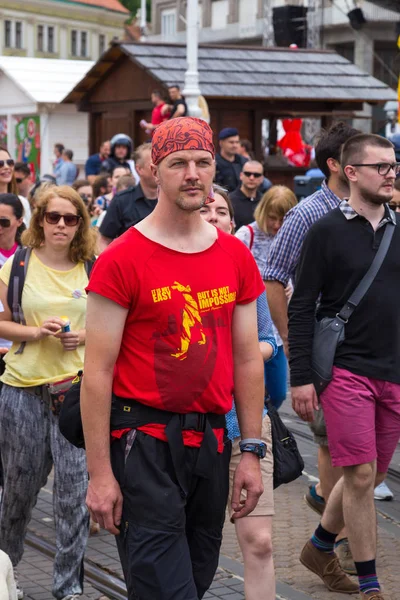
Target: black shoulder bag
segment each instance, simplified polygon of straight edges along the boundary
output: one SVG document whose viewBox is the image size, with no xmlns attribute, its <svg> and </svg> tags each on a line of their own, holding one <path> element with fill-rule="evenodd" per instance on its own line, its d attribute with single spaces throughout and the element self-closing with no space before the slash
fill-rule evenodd
<svg viewBox="0 0 400 600">
<path fill-rule="evenodd" d="M 312 352 L 312 360 L 313 382 L 318 396 L 322 393 L 332 379 L 332 371 L 337 347 L 345 340 L 345 335 L 344 328 L 356 308 L 369 289 L 375 278 L 385 258 L 390 245 L 395 228 L 395 225 L 389 222 L 386 226 L 380 245 L 373 261 L 370 267 L 352 294 L 350 298 L 335 317 L 325 317 L 320 320 L 315 322 Z"/>
</svg>

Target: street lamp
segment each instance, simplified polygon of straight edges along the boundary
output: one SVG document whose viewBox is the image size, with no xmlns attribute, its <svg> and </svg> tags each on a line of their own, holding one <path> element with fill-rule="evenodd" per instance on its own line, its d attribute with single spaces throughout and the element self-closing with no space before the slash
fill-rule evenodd
<svg viewBox="0 0 400 600">
<path fill-rule="evenodd" d="M 189 116 L 201 118 L 202 113 L 198 104 L 199 95 L 201 94 L 199 86 L 198 63 L 198 19 L 199 13 L 198 4 L 198 0 L 187 0 L 186 27 L 186 41 L 187 69 L 185 73 L 185 80 L 183 93 L 188 107 Z"/>
</svg>

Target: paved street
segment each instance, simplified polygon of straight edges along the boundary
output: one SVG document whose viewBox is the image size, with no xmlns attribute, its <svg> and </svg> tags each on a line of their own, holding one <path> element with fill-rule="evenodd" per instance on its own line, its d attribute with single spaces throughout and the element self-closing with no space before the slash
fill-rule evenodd
<svg viewBox="0 0 400 600">
<path fill-rule="evenodd" d="M 347 596 L 326 591 L 318 578 L 304 569 L 298 560 L 299 551 L 318 522 L 318 516 L 305 505 L 303 497 L 308 484 L 317 475 L 316 464 L 316 449 L 314 445 L 302 437 L 298 437 L 298 442 L 306 464 L 304 477 L 275 491 L 276 515 L 274 519 L 273 543 L 277 580 L 277 598 L 284 600 L 343 600 Z M 378 571 L 384 584 L 385 600 L 399 600 L 400 572 L 398 568 L 400 553 L 400 481 L 392 480 L 387 481 L 397 497 L 391 503 L 377 503 L 379 548 L 378 555 Z M 205 599 L 220 598 L 227 600 L 243 600 L 243 567 L 241 554 L 235 536 L 234 527 L 228 520 L 225 527 L 219 571 Z M 19 570 L 21 583 L 25 589 L 27 600 L 51 600 L 51 578 L 52 560 L 28 546 Z M 90 538 L 87 557 L 91 565 L 99 566 L 120 579 L 122 574 L 113 537 L 104 532 Z M 30 528 L 31 532 L 54 543 L 54 534 L 52 512 L 51 478 L 46 487 L 42 490 Z M 307 434 L 307 427 L 297 420 L 288 405 L 283 408 L 282 415 L 292 427 Z M 101 592 L 86 584 L 83 600 L 97 600 L 104 597 Z M 399 468 L 400 455 L 396 454 L 392 467 Z"/>
</svg>

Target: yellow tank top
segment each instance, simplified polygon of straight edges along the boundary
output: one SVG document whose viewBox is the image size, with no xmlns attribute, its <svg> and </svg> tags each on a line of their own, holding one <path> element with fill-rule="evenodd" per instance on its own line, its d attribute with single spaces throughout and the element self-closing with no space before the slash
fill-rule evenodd
<svg viewBox="0 0 400 600">
<path fill-rule="evenodd" d="M 73 331 L 85 328 L 85 322 L 87 295 L 85 291 L 88 281 L 84 263 L 80 263 L 68 271 L 60 271 L 50 268 L 43 264 L 33 251 L 30 258 L 22 295 L 22 307 L 27 326 L 40 326 L 49 317 L 67 316 Z M 11 386 L 26 387 L 59 381 L 73 375 L 83 367 L 84 345 L 73 351 L 64 351 L 61 341 L 52 336 L 34 342 L 27 342 L 23 354 L 15 354 L 21 344 L 15 341 L 5 357 L 6 368 L 1 381 Z M 10 257 L 0 271 L 0 278 L 8 287 L 13 257 Z"/>
</svg>

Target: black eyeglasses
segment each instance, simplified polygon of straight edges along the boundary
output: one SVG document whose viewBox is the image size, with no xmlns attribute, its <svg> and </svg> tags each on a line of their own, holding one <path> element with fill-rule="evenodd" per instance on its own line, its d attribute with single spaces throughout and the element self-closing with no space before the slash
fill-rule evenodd
<svg viewBox="0 0 400 600">
<path fill-rule="evenodd" d="M 16 183 L 19 184 L 23 182 L 28 176 L 24 176 L 26 177 L 15 177 Z"/>
<path fill-rule="evenodd" d="M 392 168 L 396 176 L 400 174 L 400 163 L 361 163 L 359 164 L 353 164 L 350 166 L 357 167 L 373 167 L 377 170 L 379 175 L 384 176 L 388 175 Z"/>
<path fill-rule="evenodd" d="M 0 160 L 0 168 L 2 168 L 6 165 L 10 167 L 13 167 L 15 163 L 16 162 L 12 159 L 8 159 L 4 160 Z"/>
<path fill-rule="evenodd" d="M 262 174 L 258 173 L 243 171 L 243 173 L 246 177 L 250 178 L 252 175 L 255 178 L 259 178 L 263 176 Z"/>
<path fill-rule="evenodd" d="M 395 211 L 398 210 L 400 210 L 400 203 L 391 202 L 388 203 L 389 208 Z"/>
<path fill-rule="evenodd" d="M 5 217 L 0 217 L 0 227 L 7 228 L 9 228 L 11 224 L 11 220 Z"/>
<path fill-rule="evenodd" d="M 45 212 L 44 215 L 46 220 L 48 224 L 54 225 L 58 224 L 62 217 L 66 226 L 71 227 L 76 226 L 79 222 L 82 216 L 69 214 L 63 215 L 56 212 Z"/>
</svg>

